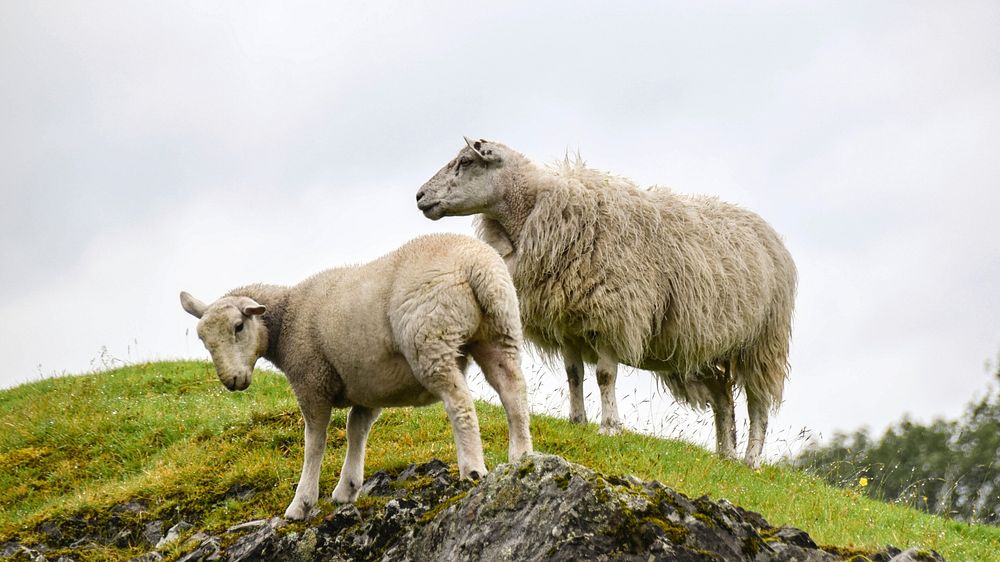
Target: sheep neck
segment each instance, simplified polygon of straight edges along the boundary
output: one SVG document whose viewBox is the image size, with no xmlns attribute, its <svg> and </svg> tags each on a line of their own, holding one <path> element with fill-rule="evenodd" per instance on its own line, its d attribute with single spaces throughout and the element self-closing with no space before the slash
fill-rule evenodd
<svg viewBox="0 0 1000 562">
<path fill-rule="evenodd" d="M 507 168 L 503 171 L 498 179 L 498 183 L 502 188 L 503 196 L 491 218 L 497 222 L 504 230 L 515 250 L 526 222 L 535 204 L 537 189 L 529 179 L 537 174 L 538 170 L 529 162 L 525 160 Z"/>
</svg>

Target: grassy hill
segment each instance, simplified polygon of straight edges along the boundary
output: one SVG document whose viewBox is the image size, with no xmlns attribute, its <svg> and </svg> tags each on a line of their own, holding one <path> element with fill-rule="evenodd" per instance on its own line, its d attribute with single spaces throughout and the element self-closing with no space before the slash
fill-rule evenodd
<svg viewBox="0 0 1000 562">
<path fill-rule="evenodd" d="M 218 382 L 211 364 L 200 362 L 170 362 L 138 365 L 91 375 L 48 379 L 0 392 L 0 542 L 44 540 L 41 523 L 52 520 L 84 526 L 108 517 L 112 507 L 134 499 L 146 502 L 150 510 L 136 516 L 146 519 L 197 519 L 201 528 L 218 531 L 240 521 L 281 515 L 294 492 L 302 460 L 302 422 L 289 387 L 280 373 L 258 372 L 246 393 L 228 393 Z M 950 560 L 1000 560 L 1000 528 L 966 524 L 931 516 L 909 508 L 875 502 L 854 491 L 830 487 L 817 478 L 792 469 L 767 466 L 757 472 L 686 443 L 633 434 L 616 437 L 598 436 L 595 426 L 579 427 L 557 418 L 533 416 L 532 432 L 537 450 L 555 454 L 608 474 L 633 474 L 643 479 L 656 479 L 692 497 L 706 494 L 763 514 L 773 525 L 789 524 L 806 530 L 818 543 L 873 549 L 886 545 L 932 547 Z M 441 406 L 418 409 L 388 409 L 372 428 L 365 474 L 438 458 L 454 463 L 455 455 L 451 431 Z M 506 424 L 501 408 L 480 402 L 478 408 L 488 466 L 506 461 Z M 345 449 L 344 410 L 334 412 L 320 492 L 328 497 L 335 484 Z M 117 559 L 142 552 L 93 549 L 85 555 L 94 559 Z M 252 496 L 233 492 L 251 488 L 257 491 Z"/>
</svg>

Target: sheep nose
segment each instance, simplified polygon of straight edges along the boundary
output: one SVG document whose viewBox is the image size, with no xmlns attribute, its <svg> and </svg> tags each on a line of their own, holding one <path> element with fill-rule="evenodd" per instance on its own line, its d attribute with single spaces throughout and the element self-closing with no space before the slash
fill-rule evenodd
<svg viewBox="0 0 1000 562">
<path fill-rule="evenodd" d="M 416 199 L 418 202 L 425 196 L 425 192 L 423 190 L 419 190 L 416 195 Z"/>
</svg>

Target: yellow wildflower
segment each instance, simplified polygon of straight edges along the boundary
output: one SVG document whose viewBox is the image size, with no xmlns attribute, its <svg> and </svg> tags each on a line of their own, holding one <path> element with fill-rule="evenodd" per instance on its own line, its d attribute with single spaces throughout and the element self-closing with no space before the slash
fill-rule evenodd
<svg viewBox="0 0 1000 562">
<path fill-rule="evenodd" d="M 861 487 L 866 487 L 868 484 L 868 479 L 865 477 L 861 477 L 859 481 L 860 488 Z"/>
</svg>

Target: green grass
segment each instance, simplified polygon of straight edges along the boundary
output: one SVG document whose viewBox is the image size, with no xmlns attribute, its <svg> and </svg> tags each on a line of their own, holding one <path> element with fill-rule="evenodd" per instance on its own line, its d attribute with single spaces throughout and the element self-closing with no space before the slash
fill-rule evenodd
<svg viewBox="0 0 1000 562">
<path fill-rule="evenodd" d="M 0 542 L 44 540 L 37 526 L 47 520 L 98 525 L 109 517 L 110 507 L 135 499 L 146 501 L 148 511 L 134 515 L 139 524 L 155 519 L 198 519 L 200 528 L 216 533 L 237 522 L 280 515 L 292 497 L 302 458 L 301 418 L 289 387 L 281 374 L 258 372 L 247 392 L 229 393 L 218 383 L 211 364 L 199 362 L 173 362 L 138 365 L 91 375 L 48 379 L 0 392 Z M 536 450 L 556 454 L 608 474 L 633 474 L 643 479 L 656 479 L 692 497 L 706 494 L 761 513 L 774 525 L 788 524 L 804 529 L 820 544 L 873 549 L 886 545 L 932 547 L 950 560 L 999 560 L 1000 528 L 966 524 L 929 515 L 907 507 L 874 502 L 855 491 L 829 487 L 820 479 L 789 468 L 768 466 L 757 472 L 686 443 L 633 434 L 610 438 L 598 435 L 594 426 L 577 426 L 555 417 L 533 416 L 532 429 Z M 455 455 L 450 428 L 442 407 L 387 409 L 372 429 L 365 474 L 437 458 L 454 463 Z M 506 461 L 506 427 L 502 409 L 482 402 L 478 406 L 488 466 Z M 337 411 L 331 425 L 321 487 L 324 496 L 332 492 L 343 456 L 345 411 Z M 141 553 L 141 549 L 119 551 L 95 549 L 85 556 L 94 559 L 115 559 Z M 253 487 L 258 493 L 243 500 L 228 493 L 237 485 Z"/>
</svg>

